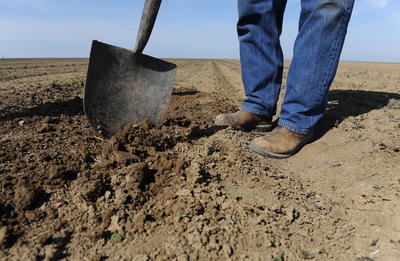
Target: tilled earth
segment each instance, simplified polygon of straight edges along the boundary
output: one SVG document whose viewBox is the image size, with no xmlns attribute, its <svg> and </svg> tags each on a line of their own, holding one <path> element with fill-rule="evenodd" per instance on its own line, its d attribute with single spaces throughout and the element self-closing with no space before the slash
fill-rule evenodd
<svg viewBox="0 0 400 261">
<path fill-rule="evenodd" d="M 237 60 L 174 60 L 178 65 L 178 74 L 167 120 L 161 128 L 155 128 L 146 122 L 129 126 L 107 141 L 91 129 L 83 113 L 82 102 L 87 60 L 81 59 L 0 60 L 0 260 L 292 260 L 400 260 L 400 86 L 399 64 L 342 63 L 330 94 L 327 114 L 317 127 L 317 139 L 291 159 L 278 161 L 263 158 L 248 151 L 248 143 L 260 133 L 217 128 L 211 124 L 216 114 L 237 110 L 243 97 L 239 64 Z"/>
</svg>

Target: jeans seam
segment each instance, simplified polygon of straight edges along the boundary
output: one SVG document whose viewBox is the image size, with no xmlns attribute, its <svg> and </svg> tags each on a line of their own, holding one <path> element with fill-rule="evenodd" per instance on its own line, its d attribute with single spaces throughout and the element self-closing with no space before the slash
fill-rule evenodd
<svg viewBox="0 0 400 261">
<path fill-rule="evenodd" d="M 351 12 L 350 8 L 351 9 L 349 5 L 349 1 L 347 0 L 345 0 L 346 10 L 349 14 Z"/>
<path fill-rule="evenodd" d="M 335 58 L 335 53 L 337 53 L 340 37 L 342 37 L 343 31 L 344 33 L 343 26 L 344 22 L 345 14 L 342 14 L 339 22 L 340 24 L 339 32 L 338 32 L 333 46 L 331 52 L 330 58 L 326 67 L 324 78 L 321 85 L 322 88 L 319 88 L 320 91 L 318 95 L 317 103 L 321 103 L 324 91 L 328 88 L 327 84 L 328 86 L 329 73 L 332 67 L 333 62 Z M 312 125 L 311 124 L 312 116 L 308 116 L 308 126 Z M 347 12 L 347 0 L 345 0 L 345 5 L 346 5 L 344 8 Z"/>
<path fill-rule="evenodd" d="M 278 32 L 276 27 L 276 25 L 274 29 L 275 33 L 275 37 L 274 42 L 275 40 L 274 57 L 275 58 L 274 65 L 274 75 L 271 84 L 272 88 L 271 89 L 272 97 L 272 101 L 274 101 L 276 100 L 275 93 L 276 84 L 276 80 L 278 76 L 278 71 L 279 69 L 278 62 L 277 62 L 279 58 L 278 57 L 278 42 L 277 38 L 278 36 Z M 269 109 L 271 110 L 270 112 L 271 114 L 274 109 L 274 105 L 273 107 Z"/>
<path fill-rule="evenodd" d="M 331 56 L 327 66 L 326 69 L 324 78 L 322 83 L 322 87 L 324 87 L 328 84 L 329 72 L 331 70 L 333 61 L 335 57 L 335 54 L 338 49 L 339 42 L 339 38 L 340 38 L 343 32 L 343 22 L 344 16 L 343 14 L 340 20 L 340 28 L 336 38 L 334 44 L 333 48 L 331 52 Z M 321 102 L 321 100 L 324 88 L 320 88 L 321 92 L 319 93 L 318 102 Z"/>
</svg>

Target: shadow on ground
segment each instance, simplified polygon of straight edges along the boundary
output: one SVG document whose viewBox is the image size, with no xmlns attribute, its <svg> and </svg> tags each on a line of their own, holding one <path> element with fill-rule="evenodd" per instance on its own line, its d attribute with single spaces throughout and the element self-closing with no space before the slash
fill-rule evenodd
<svg viewBox="0 0 400 261">
<path fill-rule="evenodd" d="M 379 109 L 389 105 L 390 102 L 393 101 L 400 104 L 400 94 L 396 93 L 355 90 L 333 90 L 329 92 L 328 99 L 328 104 L 326 112 L 324 116 L 317 125 L 315 129 L 316 136 L 315 139 L 317 140 L 324 136 L 329 130 L 337 126 L 348 117 L 361 115 L 369 112 L 373 110 Z"/>
<path fill-rule="evenodd" d="M 50 102 L 38 105 L 38 106 L 28 109 L 11 113 L 5 115 L 0 117 L 0 122 L 5 121 L 14 120 L 20 118 L 38 116 L 59 116 L 63 115 L 72 116 L 83 114 L 83 100 L 78 97 L 73 98 L 73 99 L 66 101 Z"/>
<path fill-rule="evenodd" d="M 348 117 L 361 115 L 369 112 L 378 109 L 388 106 L 391 100 L 395 102 L 400 108 L 400 94 L 396 93 L 355 90 L 331 90 L 328 96 L 328 104 L 326 112 L 324 116 L 317 125 L 315 129 L 315 141 L 324 136 L 329 130 L 337 126 Z M 47 103 L 39 105 L 36 107 L 16 112 L 10 113 L 0 117 L 0 122 L 26 117 L 41 116 L 58 116 L 62 115 L 73 116 L 83 114 L 83 99 L 76 97 L 71 100 Z M 192 134 L 194 139 L 199 137 L 210 136 L 221 130 L 221 127 L 211 127 L 197 130 Z M 174 95 L 185 96 L 193 95 L 197 91 L 190 91 L 186 92 L 174 93 Z"/>
</svg>

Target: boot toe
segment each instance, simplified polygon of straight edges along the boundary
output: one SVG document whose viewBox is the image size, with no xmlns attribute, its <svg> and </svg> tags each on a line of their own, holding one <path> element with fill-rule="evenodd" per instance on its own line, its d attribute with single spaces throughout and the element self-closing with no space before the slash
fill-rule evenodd
<svg viewBox="0 0 400 261">
<path fill-rule="evenodd" d="M 214 121 L 214 125 L 219 126 L 228 126 L 229 124 L 229 123 L 225 114 L 220 114 L 219 116 L 218 114 Z"/>
<path fill-rule="evenodd" d="M 287 158 L 293 155 L 293 154 L 289 152 L 282 149 L 280 145 L 279 140 L 277 142 L 274 138 L 274 136 L 270 135 L 271 136 L 270 138 L 267 134 L 266 136 L 260 137 L 254 139 L 249 146 L 250 150 L 268 158 L 282 159 Z"/>
</svg>

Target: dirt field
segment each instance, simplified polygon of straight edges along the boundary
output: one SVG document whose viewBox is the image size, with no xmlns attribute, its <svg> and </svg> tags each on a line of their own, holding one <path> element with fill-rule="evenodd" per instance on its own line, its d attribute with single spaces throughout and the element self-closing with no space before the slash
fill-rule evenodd
<svg viewBox="0 0 400 261">
<path fill-rule="evenodd" d="M 104 140 L 90 129 L 82 109 L 82 99 L 87 60 L 73 59 L 47 60 L 0 60 L 0 260 L 297 260 L 400 260 L 400 64 L 356 63 L 342 63 L 329 97 L 328 112 L 318 126 L 316 140 L 304 148 L 298 155 L 286 160 L 266 159 L 247 150 L 248 143 L 260 133 L 214 128 L 211 123 L 216 114 L 237 109 L 243 96 L 238 60 L 174 60 L 178 65 L 178 74 L 168 119 L 162 128 L 154 129 L 146 123 L 130 126 L 110 140 Z"/>
</svg>

